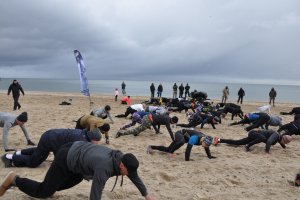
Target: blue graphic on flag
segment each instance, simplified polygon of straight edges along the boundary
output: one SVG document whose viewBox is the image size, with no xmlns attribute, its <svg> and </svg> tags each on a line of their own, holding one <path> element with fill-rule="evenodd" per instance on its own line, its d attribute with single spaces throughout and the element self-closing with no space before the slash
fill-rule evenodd
<svg viewBox="0 0 300 200">
<path fill-rule="evenodd" d="M 77 62 L 80 78 L 81 84 L 81 93 L 82 93 L 87 96 L 90 96 L 88 85 L 88 81 L 86 75 L 86 68 L 84 64 L 83 59 L 79 51 L 78 50 L 74 50 L 74 54 Z"/>
</svg>

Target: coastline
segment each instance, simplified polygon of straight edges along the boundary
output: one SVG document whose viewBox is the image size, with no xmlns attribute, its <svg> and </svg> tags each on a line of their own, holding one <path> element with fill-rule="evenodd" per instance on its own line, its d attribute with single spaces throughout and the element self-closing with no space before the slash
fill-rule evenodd
<svg viewBox="0 0 300 200">
<path fill-rule="evenodd" d="M 254 199 L 258 200 L 273 199 L 297 199 L 299 195 L 299 189 L 289 185 L 288 181 L 293 180 L 295 175 L 300 169 L 299 165 L 300 155 L 300 140 L 299 136 L 293 136 L 294 140 L 284 150 L 278 144 L 271 147 L 271 154 L 267 155 L 264 151 L 265 144 L 261 143 L 252 147 L 251 152 L 245 152 L 243 146 L 235 147 L 223 144 L 216 146 L 211 146 L 211 153 L 218 158 L 212 160 L 208 159 L 202 147 L 194 146 L 191 155 L 192 161 L 184 161 L 185 145 L 176 152 L 176 157 L 172 159 L 162 153 L 156 152 L 152 155 L 146 154 L 147 145 L 169 145 L 171 141 L 170 137 L 165 127 L 161 129 L 163 134 L 155 134 L 153 130 L 146 130 L 137 137 L 129 135 L 118 138 L 113 138 L 119 128 L 130 121 L 126 119 L 115 118 L 115 123 L 111 124 L 110 137 L 111 137 L 109 146 L 103 140 L 99 143 L 114 149 L 135 154 L 140 161 L 139 174 L 148 189 L 157 199 L 194 200 L 209 200 Z M 41 134 L 47 130 L 55 128 L 74 128 L 76 124 L 72 121 L 90 112 L 89 98 L 80 93 L 48 92 L 25 91 L 25 96 L 20 96 L 21 110 L 12 111 L 13 102 L 11 95 L 7 96 L 6 91 L 2 90 L 0 94 L 0 108 L 2 112 L 8 112 L 18 114 L 24 111 L 28 111 L 29 121 L 25 124 L 33 141 L 37 143 Z M 111 178 L 107 183 L 103 192 L 103 199 L 123 199 L 127 200 L 144 199 L 128 178 L 124 178 L 124 186 L 120 187 L 118 182 L 114 192 L 110 192 L 116 178 Z M 207 125 L 203 129 L 195 128 L 208 135 L 226 138 L 239 139 L 247 135 L 242 126 L 227 126 L 232 122 L 229 115 L 214 129 Z M 42 181 L 53 159 L 52 153 L 47 160 L 37 168 L 5 168 L 1 162 L 0 182 L 8 172 L 13 170 L 20 176 Z M 91 186 L 91 182 L 84 181 L 75 187 L 55 193 L 54 199 L 88 199 Z M 123 113 L 128 106 L 120 104 L 121 95 L 115 103 L 113 95 L 91 95 L 94 108 L 108 104 L 112 107 L 112 116 Z M 28 148 L 23 134 L 20 128 L 14 127 L 9 132 L 9 146 L 17 149 Z M 32 199 L 16 188 L 12 188 L 5 193 L 4 199 Z M 290 111 L 290 109 L 300 105 L 288 103 L 277 103 L 271 109 L 271 114 L 278 115 L 280 111 Z M 244 112 L 253 112 L 257 107 L 267 104 L 263 102 L 251 102 L 245 101 L 241 107 Z M 132 103 L 138 103 L 149 98 L 144 96 L 132 96 Z M 187 122 L 184 111 L 180 113 L 170 113 L 179 117 L 180 122 Z M 60 106 L 59 103 L 67 100 L 72 97 L 72 106 Z M 280 115 L 283 119 L 284 124 L 292 121 L 293 117 L 289 115 L 285 116 Z M 177 126 L 173 131 L 181 130 Z M 1 147 L 1 156 L 5 153 Z M 2 146 L 2 138 L 0 143 Z"/>
</svg>

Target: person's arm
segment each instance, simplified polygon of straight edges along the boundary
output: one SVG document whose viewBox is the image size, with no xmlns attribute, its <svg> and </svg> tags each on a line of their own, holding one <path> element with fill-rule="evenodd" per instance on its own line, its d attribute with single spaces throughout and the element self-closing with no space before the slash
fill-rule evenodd
<svg viewBox="0 0 300 200">
<path fill-rule="evenodd" d="M 172 140 L 173 142 L 174 140 L 174 135 L 171 128 L 170 123 L 169 121 L 166 125 L 168 131 Z"/>
<path fill-rule="evenodd" d="M 91 185 L 90 195 L 89 199 L 92 200 L 101 200 L 102 194 L 102 192 L 104 188 L 106 182 L 109 178 L 104 172 L 103 174 L 103 169 L 98 169 L 94 171 L 95 173 L 93 177 L 92 186 Z"/>
<path fill-rule="evenodd" d="M 193 145 L 192 144 L 188 144 L 186 148 L 185 155 L 185 161 L 189 161 L 190 159 L 190 155 Z"/>
<path fill-rule="evenodd" d="M 111 122 L 114 123 L 114 119 L 113 121 L 112 117 L 110 113 L 107 113 L 107 115 Z"/>
<path fill-rule="evenodd" d="M 8 91 L 7 95 L 10 95 L 10 93 L 12 89 L 12 85 L 10 85 L 8 89 Z"/>
<path fill-rule="evenodd" d="M 134 121 L 130 122 L 132 123 L 127 124 L 120 128 L 121 129 L 123 130 L 135 125 L 137 123 Z"/>
<path fill-rule="evenodd" d="M 210 151 L 209 147 L 204 147 L 206 153 L 208 158 L 211 159 L 217 158 L 214 156 L 212 156 Z"/>
<path fill-rule="evenodd" d="M 29 135 L 26 129 L 24 124 L 22 125 L 20 125 L 20 127 L 22 130 L 27 140 L 30 140 Z"/>
<path fill-rule="evenodd" d="M 145 198 L 145 200 L 148 195 L 149 197 L 147 190 L 147 189 L 143 182 L 140 178 L 139 176 L 132 176 L 128 175 L 128 177 L 137 188 L 140 192 Z"/>
<path fill-rule="evenodd" d="M 25 94 L 22 87 L 21 86 L 20 84 L 19 87 L 19 89 L 22 93 L 24 97 Z"/>
<path fill-rule="evenodd" d="M 273 133 L 268 139 L 266 143 L 266 150 L 265 148 L 266 153 L 269 153 L 271 146 L 272 145 L 276 143 L 276 140 L 277 142 L 279 138 L 279 134 L 275 133 Z"/>
</svg>

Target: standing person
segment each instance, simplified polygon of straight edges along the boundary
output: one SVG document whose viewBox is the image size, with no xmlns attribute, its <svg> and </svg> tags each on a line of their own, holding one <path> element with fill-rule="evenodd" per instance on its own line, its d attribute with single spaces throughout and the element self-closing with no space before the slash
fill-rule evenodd
<svg viewBox="0 0 300 200">
<path fill-rule="evenodd" d="M 119 95 L 119 92 L 117 87 L 114 92 L 115 98 L 115 100 L 116 102 Z"/>
<path fill-rule="evenodd" d="M 152 98 L 154 98 L 155 91 L 155 87 L 153 82 L 150 87 L 151 97 Z"/>
<path fill-rule="evenodd" d="M 81 141 L 85 141 L 90 142 L 96 144 L 101 140 L 101 135 L 98 128 L 91 131 L 87 131 L 87 129 L 79 130 L 81 129 L 51 129 L 43 133 L 38 143 L 37 147 L 30 148 L 21 150 L 22 151 L 17 151 L 13 154 L 4 154 L 1 158 L 5 165 L 5 167 L 28 167 L 33 168 L 38 167 L 41 163 L 45 161 L 49 155 L 50 152 L 53 152 L 55 156 L 57 152 L 61 146 L 70 142 Z"/>
<path fill-rule="evenodd" d="M 241 87 L 238 92 L 238 98 L 237 102 L 238 104 L 240 102 L 242 105 L 243 101 L 243 97 L 245 96 L 245 92 L 242 87 Z"/>
<path fill-rule="evenodd" d="M 183 98 L 184 88 L 183 83 L 181 83 L 181 85 L 179 87 L 179 98 Z"/>
<path fill-rule="evenodd" d="M 13 114 L 2 112 L 0 112 L 0 127 L 3 127 L 3 137 L 2 141 L 4 149 L 6 152 L 9 151 L 15 151 L 15 149 L 12 149 L 8 148 L 8 139 L 9 129 L 15 126 L 19 125 L 23 132 L 27 140 L 27 145 L 35 145 L 30 139 L 27 131 L 24 124 L 27 122 L 28 118 L 27 112 L 24 112 L 17 116 Z"/>
<path fill-rule="evenodd" d="M 163 88 L 162 84 L 160 83 L 157 89 L 157 96 L 160 97 L 162 96 Z"/>
<path fill-rule="evenodd" d="M 14 100 L 14 105 L 13 110 L 20 109 L 21 107 L 20 103 L 18 102 L 20 94 L 20 90 L 24 97 L 25 94 L 22 87 L 21 86 L 18 82 L 17 80 L 13 80 L 13 83 L 9 86 L 7 95 L 11 95 L 10 94 L 12 91 L 12 95 Z"/>
<path fill-rule="evenodd" d="M 177 91 L 178 87 L 176 83 L 174 83 L 173 88 L 173 99 L 176 99 L 177 97 Z"/>
<path fill-rule="evenodd" d="M 108 117 L 110 119 L 111 123 L 115 123 L 114 122 L 110 113 L 111 109 L 112 108 L 108 105 L 104 106 L 106 107 L 102 107 L 94 109 L 90 114 L 91 115 L 95 116 L 99 118 L 106 119 Z"/>
<path fill-rule="evenodd" d="M 126 95 L 126 89 L 125 91 L 126 85 L 124 81 L 123 81 L 121 85 L 123 97 L 124 96 Z"/>
<path fill-rule="evenodd" d="M 188 82 L 185 87 L 185 100 L 187 96 L 190 97 L 190 91 L 189 93 L 190 87 L 188 84 Z"/>
<path fill-rule="evenodd" d="M 229 93 L 229 89 L 227 85 L 223 90 L 222 92 L 223 94 L 222 99 L 222 103 L 226 103 L 227 98 L 228 100 Z"/>
<path fill-rule="evenodd" d="M 139 190 L 146 200 L 154 200 L 156 199 L 148 194 L 146 187 L 138 175 L 137 170 L 139 166 L 139 162 L 135 156 L 131 153 L 123 154 L 120 150 L 115 150 L 102 146 L 80 141 L 69 143 L 61 147 L 57 153 L 50 167 L 47 172 L 43 182 L 38 182 L 27 178 L 23 178 L 13 172 L 9 172 L 0 186 L 0 196 L 3 196 L 4 194 L 10 187 L 15 186 L 28 195 L 37 198 L 47 198 L 52 196 L 57 191 L 68 189 L 80 183 L 83 179 L 92 180 L 92 186 L 91 186 L 89 199 L 94 200 L 101 200 L 103 190 L 107 181 L 110 177 L 122 175 L 122 176 L 126 175 Z"/>
<path fill-rule="evenodd" d="M 272 87 L 269 93 L 269 100 L 270 98 L 269 102 L 270 106 L 272 101 L 273 105 L 274 107 L 275 105 L 275 99 L 277 95 L 277 94 L 276 90 Z"/>
</svg>

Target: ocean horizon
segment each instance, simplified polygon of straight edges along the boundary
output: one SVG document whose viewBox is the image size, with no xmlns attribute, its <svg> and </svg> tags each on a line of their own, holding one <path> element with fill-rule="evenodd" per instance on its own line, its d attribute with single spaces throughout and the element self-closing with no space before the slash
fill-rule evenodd
<svg viewBox="0 0 300 200">
<path fill-rule="evenodd" d="M 296 85 L 262 84 L 229 83 L 188 82 L 191 92 L 195 90 L 205 92 L 207 93 L 209 99 L 220 100 L 221 102 L 222 94 L 222 90 L 228 85 L 230 93 L 228 101 L 231 102 L 236 102 L 238 97 L 237 93 L 241 86 L 244 89 L 246 94 L 243 101 L 255 101 L 267 103 L 269 102 L 269 92 L 273 86 L 277 92 L 277 96 L 275 102 L 284 103 L 299 103 L 300 99 L 300 86 Z M 89 80 L 88 83 L 91 97 L 95 94 L 100 95 L 98 94 L 110 95 L 114 96 L 114 92 L 115 88 L 118 88 L 120 96 L 122 96 L 121 85 L 122 81 L 125 81 L 127 95 L 134 96 L 146 96 L 150 98 L 150 87 L 151 83 L 154 83 L 157 92 L 157 86 L 161 83 L 163 86 L 163 91 L 162 96 L 170 98 L 174 95 L 172 89 L 174 82 L 166 81 L 161 82 L 149 81 L 116 80 Z M 46 79 L 24 78 L 18 78 L 18 80 L 25 92 L 28 91 L 52 92 L 81 93 L 80 88 L 80 80 L 66 79 Z M 0 78 L 0 90 L 7 90 L 13 79 L 11 78 Z M 182 83 L 185 86 L 187 82 L 176 82 L 178 86 Z"/>
</svg>

